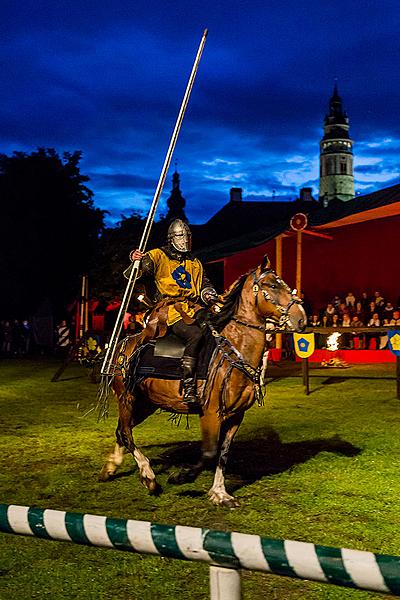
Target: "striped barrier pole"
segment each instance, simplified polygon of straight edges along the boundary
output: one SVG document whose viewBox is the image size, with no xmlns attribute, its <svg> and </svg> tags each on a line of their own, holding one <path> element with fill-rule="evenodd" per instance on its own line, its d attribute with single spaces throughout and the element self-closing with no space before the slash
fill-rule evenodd
<svg viewBox="0 0 400 600">
<path fill-rule="evenodd" d="M 241 533 L 217 531 L 194 527 L 161 525 L 148 522 L 107 517 L 14 505 L 0 504 L 0 532 L 34 536 L 41 538 L 64 541 L 125 551 L 149 554 L 184 560 L 202 561 L 211 565 L 211 600 L 238 600 L 240 596 L 240 577 L 237 569 L 254 570 L 354 588 L 368 590 L 400 596 L 400 557 L 347 549 L 330 547 L 295 541 L 273 539 Z"/>
</svg>

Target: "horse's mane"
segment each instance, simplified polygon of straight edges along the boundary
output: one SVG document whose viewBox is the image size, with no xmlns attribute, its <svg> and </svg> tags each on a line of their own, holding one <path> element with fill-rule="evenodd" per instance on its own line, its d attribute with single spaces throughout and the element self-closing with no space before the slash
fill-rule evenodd
<svg viewBox="0 0 400 600">
<path fill-rule="evenodd" d="M 223 294 L 221 298 L 223 305 L 219 313 L 210 315 L 210 321 L 215 329 L 220 332 L 223 328 L 231 319 L 234 314 L 246 279 L 252 271 L 248 271 L 237 279 Z"/>
</svg>

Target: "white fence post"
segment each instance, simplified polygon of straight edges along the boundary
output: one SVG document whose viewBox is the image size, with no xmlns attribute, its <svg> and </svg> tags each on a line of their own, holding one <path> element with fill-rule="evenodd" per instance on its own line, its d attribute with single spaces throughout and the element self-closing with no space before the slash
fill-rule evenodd
<svg viewBox="0 0 400 600">
<path fill-rule="evenodd" d="M 210 600 L 241 600 L 241 577 L 238 570 L 217 566 L 210 566 Z"/>
</svg>

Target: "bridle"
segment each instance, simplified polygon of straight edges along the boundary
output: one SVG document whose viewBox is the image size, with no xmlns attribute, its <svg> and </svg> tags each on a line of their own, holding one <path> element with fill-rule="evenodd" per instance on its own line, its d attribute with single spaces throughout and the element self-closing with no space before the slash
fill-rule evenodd
<svg viewBox="0 0 400 600">
<path fill-rule="evenodd" d="M 268 269 L 262 272 L 257 278 L 256 271 L 252 271 L 253 281 L 253 285 L 252 289 L 255 299 L 255 305 L 257 309 L 259 305 L 259 293 L 261 292 L 265 300 L 275 306 L 280 313 L 279 319 L 272 317 L 266 317 L 265 321 L 265 325 L 257 325 L 245 322 L 233 316 L 234 321 L 249 328 L 258 329 L 269 333 L 284 332 L 288 332 L 292 328 L 288 328 L 289 316 L 289 311 L 292 306 L 296 304 L 301 305 L 302 303 L 301 299 L 289 287 L 272 269 Z M 287 305 L 283 306 L 272 297 L 268 292 L 268 291 L 260 287 L 260 283 L 264 278 L 271 274 L 275 275 L 277 284 L 284 288 L 291 297 L 291 299 Z"/>
</svg>

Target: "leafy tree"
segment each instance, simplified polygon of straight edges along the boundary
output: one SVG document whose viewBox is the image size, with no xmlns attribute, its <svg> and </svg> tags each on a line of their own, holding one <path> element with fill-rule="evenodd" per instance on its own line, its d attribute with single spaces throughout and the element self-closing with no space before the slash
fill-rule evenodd
<svg viewBox="0 0 400 600">
<path fill-rule="evenodd" d="M 15 152 L 10 156 L 0 154 L 0 276 L 2 283 L 2 292 L 0 298 L 0 315 L 19 316 L 32 314 L 44 298 L 51 301 L 55 310 L 59 314 L 70 300 L 78 294 L 80 277 L 90 266 L 103 224 L 104 212 L 93 206 L 93 194 L 85 183 L 90 179 L 80 173 L 79 164 L 82 152 L 65 152 L 61 158 L 54 149 L 40 148 L 31 153 Z"/>
</svg>

